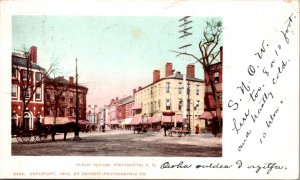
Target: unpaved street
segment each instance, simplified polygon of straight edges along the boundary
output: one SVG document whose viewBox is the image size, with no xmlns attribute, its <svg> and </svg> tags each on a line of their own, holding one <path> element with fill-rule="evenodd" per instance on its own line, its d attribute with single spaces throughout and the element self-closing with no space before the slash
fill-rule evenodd
<svg viewBox="0 0 300 180">
<path fill-rule="evenodd" d="M 174 157 L 178 156 L 199 157 L 218 157 L 222 156 L 222 139 L 214 137 L 210 134 L 193 134 L 181 137 L 177 137 L 176 135 L 165 137 L 161 131 L 161 133 L 153 132 L 149 132 L 141 134 L 134 134 L 133 131 L 125 130 L 111 130 L 104 133 L 100 132 L 84 133 L 80 133 L 81 141 L 77 142 L 73 141 L 74 133 L 69 133 L 66 141 L 62 141 L 62 135 L 56 135 L 57 141 L 55 142 L 47 141 L 43 143 L 19 144 L 14 137 L 12 140 L 12 155 L 49 156 L 151 156 Z"/>
</svg>

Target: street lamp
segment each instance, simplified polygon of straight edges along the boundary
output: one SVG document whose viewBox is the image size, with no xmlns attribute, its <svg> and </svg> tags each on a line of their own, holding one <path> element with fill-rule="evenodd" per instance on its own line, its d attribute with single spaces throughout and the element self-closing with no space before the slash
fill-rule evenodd
<svg viewBox="0 0 300 180">
<path fill-rule="evenodd" d="M 88 107 L 94 110 L 94 116 L 93 114 L 94 118 L 94 123 L 93 123 L 95 126 L 95 110 L 97 107 L 97 105 L 88 105 Z"/>
</svg>

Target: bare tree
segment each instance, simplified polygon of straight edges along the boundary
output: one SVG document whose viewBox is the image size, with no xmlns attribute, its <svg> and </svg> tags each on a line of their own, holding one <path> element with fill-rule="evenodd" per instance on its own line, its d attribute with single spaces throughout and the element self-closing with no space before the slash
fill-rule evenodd
<svg viewBox="0 0 300 180">
<path fill-rule="evenodd" d="M 189 56 L 196 60 L 201 64 L 205 73 L 209 78 L 209 83 L 213 94 L 216 111 L 217 118 L 219 123 L 221 123 L 222 119 L 221 115 L 220 102 L 219 96 L 218 96 L 213 74 L 211 72 L 212 65 L 216 63 L 220 62 L 220 57 L 218 60 L 217 58 L 220 54 L 220 49 L 218 45 L 219 45 L 222 32 L 223 28 L 222 27 L 222 23 L 220 20 L 213 19 L 206 21 L 206 26 L 203 32 L 203 39 L 199 42 L 198 47 L 202 56 L 198 57 L 191 53 L 174 51 L 173 52 L 177 53 L 177 56 L 184 55 Z"/>
<path fill-rule="evenodd" d="M 53 63 L 52 62 L 47 70 L 41 67 L 32 61 L 32 55 L 30 51 L 31 50 L 24 50 L 24 54 L 17 58 L 13 58 L 12 63 L 13 72 L 16 71 L 19 75 L 20 73 L 20 78 L 16 78 L 17 84 L 18 87 L 19 85 L 21 97 L 20 98 L 22 102 L 22 107 L 21 105 L 22 113 L 21 115 L 22 123 L 21 127 L 24 128 L 25 125 L 24 116 L 25 113 L 37 90 L 39 87 L 41 91 L 42 89 L 42 84 L 46 83 L 45 82 L 45 79 L 57 70 L 56 68 L 57 64 Z M 34 77 L 34 69 L 36 72 L 37 70 L 38 78 L 34 83 L 33 75 Z"/>
<path fill-rule="evenodd" d="M 64 78 L 63 76 L 57 76 L 59 77 L 51 78 L 47 78 L 45 82 L 46 82 L 47 85 L 46 90 L 48 95 L 48 91 L 52 91 L 54 96 L 52 99 L 50 95 L 49 101 L 48 99 L 46 103 L 49 106 L 54 117 L 54 120 L 53 125 L 57 124 L 56 123 L 56 119 L 60 116 L 59 112 L 62 112 L 62 108 L 65 107 L 65 103 L 62 102 L 66 102 L 65 96 L 63 96 L 64 93 L 68 91 L 69 88 L 68 83 Z"/>
</svg>

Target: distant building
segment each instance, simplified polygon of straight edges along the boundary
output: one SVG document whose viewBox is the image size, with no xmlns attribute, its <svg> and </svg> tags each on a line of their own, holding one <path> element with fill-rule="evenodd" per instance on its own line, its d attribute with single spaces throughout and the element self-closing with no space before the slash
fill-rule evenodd
<svg viewBox="0 0 300 180">
<path fill-rule="evenodd" d="M 119 123 L 117 115 L 118 101 L 119 100 L 117 96 L 116 99 L 111 99 L 111 101 L 109 105 L 107 105 L 108 115 L 106 121 L 106 122 L 109 127 L 109 128 L 113 129 L 118 128 L 120 123 Z"/>
<path fill-rule="evenodd" d="M 122 128 L 124 128 L 128 129 L 130 127 L 130 123 L 134 114 L 134 110 L 133 112 L 132 108 L 134 104 L 134 98 L 133 96 L 129 96 L 119 100 L 118 104 L 118 119 Z"/>
<path fill-rule="evenodd" d="M 44 84 L 40 82 L 43 74 L 44 74 L 45 70 L 37 64 L 37 47 L 33 46 L 30 49 L 29 54 L 23 51 L 13 50 L 12 55 L 12 74 L 11 98 L 12 122 L 12 125 L 20 127 L 27 129 L 34 129 L 34 124 L 38 116 L 43 121 L 44 113 Z M 27 107 L 24 107 L 23 99 L 24 97 Z M 24 117 L 24 121 L 22 121 L 22 117 Z"/>
</svg>

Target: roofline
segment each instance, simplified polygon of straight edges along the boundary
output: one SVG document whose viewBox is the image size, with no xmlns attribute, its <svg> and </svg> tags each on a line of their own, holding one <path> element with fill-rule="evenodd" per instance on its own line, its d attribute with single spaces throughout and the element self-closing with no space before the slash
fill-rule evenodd
<svg viewBox="0 0 300 180">
<path fill-rule="evenodd" d="M 163 80 L 170 79 L 174 79 L 183 80 L 183 78 L 179 78 L 168 76 L 170 77 L 164 77 L 155 82 L 152 82 L 152 83 L 145 86 L 139 90 L 135 91 L 138 92 L 150 86 L 159 82 Z M 197 79 L 186 78 L 186 80 L 194 82 L 198 82 L 205 83 L 205 81 L 201 79 L 197 80 Z"/>
</svg>

